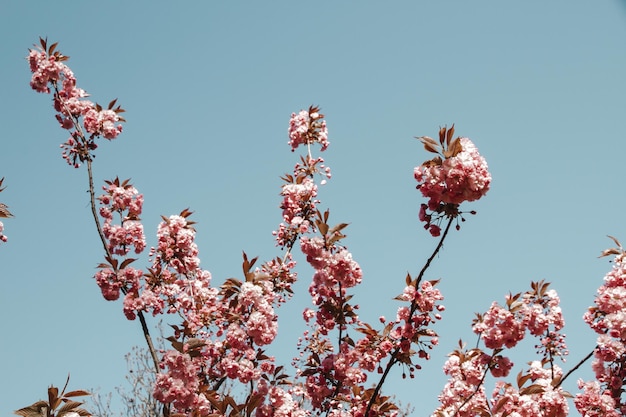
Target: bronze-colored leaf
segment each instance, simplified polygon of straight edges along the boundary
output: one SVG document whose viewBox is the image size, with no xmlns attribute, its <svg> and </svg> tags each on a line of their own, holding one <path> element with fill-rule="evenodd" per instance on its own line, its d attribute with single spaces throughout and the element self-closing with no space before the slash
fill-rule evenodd
<svg viewBox="0 0 626 417">
<path fill-rule="evenodd" d="M 610 235 L 606 235 L 611 239 L 612 239 L 619 248 L 622 248 L 622 246 L 618 240 L 614 237 Z M 1 185 L 1 181 L 0 183 Z"/>
<path fill-rule="evenodd" d="M 340 224 L 333 226 L 329 231 L 329 233 L 333 234 L 342 230 L 350 224 L 347 223 L 340 223 Z"/>
<path fill-rule="evenodd" d="M 460 153 L 463 149 L 459 138 L 455 138 L 452 142 L 448 147 L 449 148 L 443 152 L 445 153 L 443 153 L 446 158 L 450 158 L 455 156 Z"/>
<path fill-rule="evenodd" d="M 73 409 L 77 408 L 84 403 L 80 402 L 72 401 L 67 400 L 65 404 L 58 410 L 60 412 L 58 413 L 64 412 L 73 411 Z"/>
<path fill-rule="evenodd" d="M 130 264 L 136 260 L 136 258 L 128 258 L 124 260 L 120 266 L 120 270 L 122 270 L 124 269 Z"/>
<path fill-rule="evenodd" d="M 19 415 L 25 417 L 40 417 L 45 415 L 48 407 L 48 403 L 44 401 L 38 401 L 27 407 L 22 408 L 18 410 L 14 411 L 14 414 Z"/>
<path fill-rule="evenodd" d="M 454 128 L 454 123 L 447 131 L 446 137 L 446 141 L 447 145 L 450 145 L 450 142 L 454 134 L 455 129 Z"/>
<path fill-rule="evenodd" d="M 612 249 L 607 249 L 603 251 L 602 252 L 598 257 L 603 257 L 611 255 L 618 255 L 622 253 L 622 251 L 616 248 L 610 248 Z"/>
<path fill-rule="evenodd" d="M 430 160 L 428 160 L 422 163 L 421 166 L 426 167 L 437 166 L 442 164 L 442 159 L 438 156 L 436 156 L 436 157 Z"/>
<path fill-rule="evenodd" d="M 442 147 L 443 146 L 444 146 L 446 135 L 446 131 L 447 131 L 446 127 L 441 127 L 439 131 L 439 141 Z"/>
<path fill-rule="evenodd" d="M 428 152 L 435 153 L 439 153 L 439 147 L 428 143 L 424 143 L 424 147 Z"/>
<path fill-rule="evenodd" d="M 88 391 L 84 390 L 75 390 L 64 394 L 64 397 L 69 397 L 84 396 L 88 396 L 92 394 Z"/>
<path fill-rule="evenodd" d="M 3 203 L 0 203 L 0 218 L 8 218 L 13 217 L 13 214 L 8 210 L 8 206 Z"/>
<path fill-rule="evenodd" d="M 438 146 L 437 142 L 434 139 L 427 136 L 422 136 L 418 137 L 414 137 L 419 140 L 424 144 L 429 143 L 435 146 Z"/>
<path fill-rule="evenodd" d="M 539 394 L 545 392 L 545 387 L 541 385 L 535 384 L 529 386 L 524 388 L 519 391 L 520 395 L 524 395 Z"/>
<path fill-rule="evenodd" d="M 329 226 L 324 222 L 317 221 L 317 226 L 323 236 L 326 236 L 328 232 Z"/>
<path fill-rule="evenodd" d="M 84 409 L 79 408 L 72 410 L 80 415 L 80 416 L 85 417 L 92 417 L 92 413 Z"/>
</svg>

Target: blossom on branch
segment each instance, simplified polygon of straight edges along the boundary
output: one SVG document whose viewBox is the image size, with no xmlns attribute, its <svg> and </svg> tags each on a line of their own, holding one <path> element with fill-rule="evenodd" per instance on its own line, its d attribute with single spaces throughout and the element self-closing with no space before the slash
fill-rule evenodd
<svg viewBox="0 0 626 417">
<path fill-rule="evenodd" d="M 603 251 L 601 256 L 615 255 L 612 268 L 604 278 L 604 284 L 598 288 L 594 303 L 583 316 L 584 321 L 598 334 L 596 347 L 594 351 L 594 360 L 592 366 L 599 386 L 589 383 L 580 385 L 585 388 L 585 392 L 576 397 L 576 405 L 578 410 L 594 415 L 594 403 L 603 410 L 609 402 L 607 396 L 611 397 L 616 409 L 621 411 L 622 415 L 626 412 L 626 401 L 623 396 L 626 385 L 626 252 L 617 239 L 611 237 L 618 247 Z"/>
<path fill-rule="evenodd" d="M 323 114 L 319 113 L 319 107 L 312 106 L 307 110 L 302 110 L 298 113 L 292 113 L 288 128 L 289 140 L 289 144 L 294 152 L 299 145 L 309 145 L 313 143 L 319 143 L 322 151 L 326 150 L 329 145 L 328 136 L 328 132 L 325 120 Z"/>
<path fill-rule="evenodd" d="M 424 197 L 428 198 L 427 204 L 422 204 L 420 209 L 419 220 L 425 223 L 425 228 L 434 236 L 439 236 L 441 231 L 439 223 L 443 217 L 454 218 L 460 215 L 459 205 L 466 201 L 476 201 L 486 194 L 490 186 L 491 178 L 486 161 L 479 153 L 476 147 L 470 139 L 458 137 L 454 139 L 454 125 L 449 129 L 442 127 L 439 132 L 439 143 L 426 135 L 419 138 L 427 151 L 437 154 L 433 159 L 429 160 L 414 168 L 414 177 L 418 183 L 417 187 Z"/>
<path fill-rule="evenodd" d="M 65 63 L 69 58 L 56 50 L 57 43 L 48 46 L 46 39 L 40 39 L 40 43 L 35 50 L 29 50 L 28 60 L 32 75 L 30 85 L 35 91 L 43 93 L 54 93 L 54 107 L 57 112 L 56 118 L 62 128 L 70 131 L 70 137 L 61 145 L 63 157 L 68 164 L 77 168 L 81 163 L 93 159 L 93 151 L 98 147 L 94 140 L 98 137 L 103 137 L 107 139 L 114 139 L 123 131 L 120 123 L 126 121 L 119 115 L 125 111 L 117 104 L 115 100 L 111 101 L 106 109 L 86 99 L 89 95 L 82 89 L 77 87 L 76 79 L 73 72 Z M 79 118 L 83 119 L 82 125 Z"/>
</svg>

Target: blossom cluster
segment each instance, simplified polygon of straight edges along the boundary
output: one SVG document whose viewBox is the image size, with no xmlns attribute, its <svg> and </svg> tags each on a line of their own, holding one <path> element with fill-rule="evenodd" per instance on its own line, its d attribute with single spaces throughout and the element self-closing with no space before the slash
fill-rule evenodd
<svg viewBox="0 0 626 417">
<path fill-rule="evenodd" d="M 498 415 L 543 416 L 566 417 L 569 412 L 569 406 L 567 401 L 568 393 L 554 382 L 562 379 L 563 373 L 560 367 L 554 364 L 546 369 L 543 361 L 532 361 L 518 381 L 518 387 L 503 381 L 497 382 L 492 394 L 491 404 L 493 409 Z M 462 412 L 458 415 L 467 415 Z M 524 384 L 519 386 L 520 381 Z"/>
<path fill-rule="evenodd" d="M 592 367 L 597 381 L 585 383 L 579 380 L 579 385 L 585 392 L 576 396 L 575 403 L 578 410 L 587 415 L 599 415 L 600 411 L 609 408 L 620 411 L 622 416 L 626 411 L 626 402 L 623 398 L 626 376 L 626 253 L 618 241 L 614 239 L 618 247 L 604 251 L 603 256 L 615 255 L 612 268 L 604 278 L 604 284 L 599 287 L 593 304 L 583 316 L 584 321 L 598 334 Z"/>
<path fill-rule="evenodd" d="M 106 242 L 107 255 L 105 257 L 108 263 L 103 263 L 95 275 L 96 282 L 100 288 L 104 298 L 108 300 L 117 300 L 122 292 L 127 295 L 139 291 L 140 281 L 143 275 L 142 271 L 129 266 L 132 260 L 120 263 L 114 256 L 126 256 L 133 247 L 136 254 L 140 254 L 144 249 L 146 244 L 142 225 L 140 219 L 143 203 L 143 197 L 127 180 L 121 181 L 117 178 L 111 181 L 107 181 L 103 189 L 106 193 L 99 197 L 101 205 L 99 212 L 104 221 L 102 232 Z M 114 217 L 117 213 L 119 217 L 120 224 L 114 224 Z"/>
<path fill-rule="evenodd" d="M 470 139 L 463 137 L 452 139 L 454 132 L 454 127 L 449 128 L 440 128 L 438 144 L 434 139 L 424 136 L 419 138 L 429 152 L 437 154 L 433 159 L 429 160 L 414 168 L 414 177 L 418 183 L 417 187 L 428 200 L 427 204 L 422 204 L 420 209 L 419 220 L 425 223 L 425 228 L 434 236 L 438 236 L 441 231 L 439 224 L 442 218 L 453 218 L 459 215 L 458 207 L 462 202 L 478 200 L 488 192 L 491 181 L 491 176 L 486 162 Z"/>
<path fill-rule="evenodd" d="M 302 110 L 297 113 L 292 113 L 289 124 L 288 134 L 289 138 L 289 144 L 294 152 L 300 145 L 309 145 L 313 143 L 319 143 L 322 151 L 326 150 L 329 145 L 328 136 L 328 132 L 324 115 L 320 113 L 318 107 L 311 106 L 308 110 Z"/>
<path fill-rule="evenodd" d="M 134 251 L 137 255 L 144 250 L 146 245 L 143 227 L 140 221 L 140 217 L 143 205 L 143 195 L 139 194 L 136 188 L 129 184 L 128 180 L 121 182 L 117 178 L 112 181 L 107 181 L 103 188 L 106 193 L 99 197 L 100 202 L 102 206 L 99 211 L 100 216 L 104 219 L 103 231 L 104 235 L 108 242 L 108 249 L 111 254 L 124 256 L 128 254 L 131 248 L 134 247 Z M 120 225 L 114 224 L 114 214 L 118 214 L 120 218 Z"/>
<path fill-rule="evenodd" d="M 91 159 L 93 150 L 97 148 L 95 140 L 99 136 L 109 139 L 115 139 L 122 131 L 121 123 L 125 120 L 119 115 L 124 111 L 120 106 L 115 107 L 116 100 L 112 101 L 106 109 L 86 99 L 89 95 L 82 89 L 77 87 L 76 79 L 71 69 L 64 63 L 69 58 L 56 51 L 56 43 L 48 47 L 45 39 L 40 39 L 40 45 L 35 49 L 29 50 L 28 61 L 32 75 L 30 84 L 32 89 L 38 92 L 45 93 L 54 92 L 54 107 L 57 112 L 56 118 L 61 127 L 70 131 L 70 137 L 61 145 L 63 158 L 72 166 L 79 167 L 81 163 Z M 83 121 L 81 125 L 80 117 Z"/>
<path fill-rule="evenodd" d="M 568 351 L 564 341 L 564 335 L 560 333 L 565 324 L 560 305 L 560 300 L 556 291 L 548 288 L 549 284 L 542 281 L 537 283 L 532 283 L 532 290 L 523 294 L 510 295 L 506 297 L 506 308 L 494 302 L 486 313 L 477 320 L 473 327 L 473 331 L 480 336 L 487 348 L 495 350 L 513 347 L 525 337 L 526 331 L 540 340 L 536 347 L 544 358 L 550 358 L 567 355 Z"/>
<path fill-rule="evenodd" d="M 554 357 L 565 356 L 568 352 L 561 331 L 565 325 L 558 295 L 546 282 L 532 282 L 530 291 L 507 296 L 505 308 L 494 302 L 486 313 L 478 316 L 473 325 L 473 329 L 490 353 L 479 348 L 467 350 L 462 346 L 451 354 L 443 370 L 450 378 L 439 397 L 440 406 L 432 416 L 450 415 L 471 416 L 482 413 L 504 415 L 547 415 L 564 416 L 568 414 L 567 394 L 560 386 L 562 371 L 554 362 Z M 503 354 L 503 350 L 514 348 L 528 334 L 538 338 L 537 351 L 543 358 L 539 361 L 534 361 L 522 377 L 518 377 L 518 383 L 516 387 L 502 380 L 496 381 L 491 399 L 487 400 L 484 383 L 488 373 L 497 378 L 507 377 L 514 366 L 513 362 Z"/>
</svg>

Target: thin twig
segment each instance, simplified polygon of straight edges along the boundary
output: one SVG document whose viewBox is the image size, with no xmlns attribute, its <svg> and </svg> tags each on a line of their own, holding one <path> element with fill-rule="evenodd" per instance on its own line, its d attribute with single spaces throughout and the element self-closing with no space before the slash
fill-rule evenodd
<svg viewBox="0 0 626 417">
<path fill-rule="evenodd" d="M 556 388 L 560 387 L 565 380 L 574 372 L 588 360 L 592 357 L 598 347 L 597 345 L 593 350 L 586 355 L 582 360 L 566 373 L 554 387 L 555 388 Z"/>
</svg>

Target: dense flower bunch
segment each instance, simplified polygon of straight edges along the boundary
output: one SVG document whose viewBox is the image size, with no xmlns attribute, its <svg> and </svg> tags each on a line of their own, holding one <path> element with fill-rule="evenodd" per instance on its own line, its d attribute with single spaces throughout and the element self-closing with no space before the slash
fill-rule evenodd
<svg viewBox="0 0 626 417">
<path fill-rule="evenodd" d="M 106 185 L 102 188 L 107 193 L 99 197 L 100 202 L 102 205 L 99 212 L 104 221 L 103 232 L 108 242 L 108 248 L 110 253 L 123 256 L 127 255 L 132 247 L 134 247 L 134 252 L 138 254 L 144 250 L 146 243 L 143 228 L 140 219 L 143 203 L 143 197 L 127 180 L 122 182 L 117 178 L 112 181 L 106 181 Z M 117 212 L 120 218 L 120 225 L 113 224 L 114 216 Z"/>
<path fill-rule="evenodd" d="M 138 291 L 143 272 L 130 266 L 132 259 L 119 263 L 115 256 L 126 256 L 133 247 L 136 254 L 141 253 L 145 247 L 145 238 L 140 218 L 143 202 L 143 196 L 127 181 L 121 181 L 117 178 L 112 181 L 107 181 L 103 189 L 106 193 L 99 197 L 101 205 L 99 212 L 104 221 L 102 232 L 105 239 L 107 251 L 105 258 L 107 262 L 99 265 L 99 269 L 95 276 L 96 281 L 105 299 L 110 300 L 117 300 L 122 292 L 128 297 Z M 114 217 L 117 213 L 119 217 L 120 224 L 114 224 Z"/>
<path fill-rule="evenodd" d="M 470 139 L 458 137 L 454 139 L 454 125 L 449 129 L 442 127 L 439 132 L 439 143 L 426 135 L 419 138 L 427 151 L 437 154 L 434 158 L 423 163 L 414 169 L 414 176 L 418 183 L 418 188 L 424 197 L 428 198 L 428 203 L 420 206 L 419 220 L 425 223 L 425 227 L 433 236 L 437 236 L 441 233 L 440 222 L 444 217 L 453 218 L 459 215 L 458 207 L 462 202 L 478 200 L 488 192 L 491 181 L 491 176 L 486 162 Z"/>
<path fill-rule="evenodd" d="M 616 410 L 614 415 L 624 415 L 626 411 L 626 402 L 623 398 L 626 382 L 626 253 L 619 242 L 613 239 L 617 247 L 604 251 L 601 256 L 615 255 L 612 269 L 604 278 L 604 284 L 598 289 L 594 304 L 584 315 L 584 320 L 598 335 L 592 368 L 595 373 L 596 381 L 588 382 L 579 381 L 579 387 L 584 389 L 584 393 L 576 396 L 575 403 L 577 408 L 580 412 L 590 416 L 601 415 L 610 415 L 607 410 Z"/>
<path fill-rule="evenodd" d="M 319 113 L 319 108 L 312 106 L 307 110 L 302 110 L 298 113 L 292 113 L 289 124 L 288 134 L 289 136 L 289 144 L 294 152 L 299 145 L 309 145 L 315 143 L 319 143 L 322 151 L 326 150 L 329 145 L 328 136 L 328 132 L 324 115 Z"/>
<path fill-rule="evenodd" d="M 567 348 L 564 341 L 565 336 L 560 332 L 565 325 L 560 306 L 560 300 L 556 292 L 549 288 L 549 284 L 542 281 L 532 283 L 530 291 L 507 296 L 505 308 L 494 302 L 485 314 L 477 316 L 472 329 L 491 352 L 477 348 L 466 350 L 461 346 L 451 354 L 443 370 L 450 378 L 439 398 L 441 405 L 432 416 L 455 415 L 468 417 L 483 413 L 490 415 L 523 415 L 534 416 L 543 415 L 566 416 L 568 411 L 567 393 L 560 388 L 562 371 L 554 362 L 554 358 L 567 355 Z M 543 360 L 531 362 L 531 367 L 518 377 L 517 387 L 501 380 L 497 381 L 491 399 L 487 400 L 484 384 L 487 373 L 496 378 L 507 377 L 514 365 L 508 357 L 503 355 L 503 351 L 514 347 L 528 334 L 538 338 L 536 347 Z"/>
<path fill-rule="evenodd" d="M 93 157 L 92 153 L 97 147 L 95 139 L 101 136 L 107 139 L 115 139 L 122 131 L 122 126 L 118 123 L 125 121 L 119 114 L 125 111 L 119 106 L 115 106 L 116 100 L 110 102 L 108 108 L 104 109 L 99 105 L 86 99 L 89 95 L 82 89 L 77 87 L 75 75 L 64 62 L 69 58 L 56 51 L 56 43 L 48 47 L 46 40 L 40 38 L 40 45 L 35 50 L 29 50 L 28 59 L 32 76 L 30 85 L 36 92 L 47 93 L 54 92 L 54 107 L 57 112 L 56 118 L 61 127 L 70 131 L 70 137 L 60 146 L 63 150 L 62 156 L 69 164 L 79 168 L 81 163 Z M 82 126 L 79 119 L 83 120 Z"/>
</svg>

